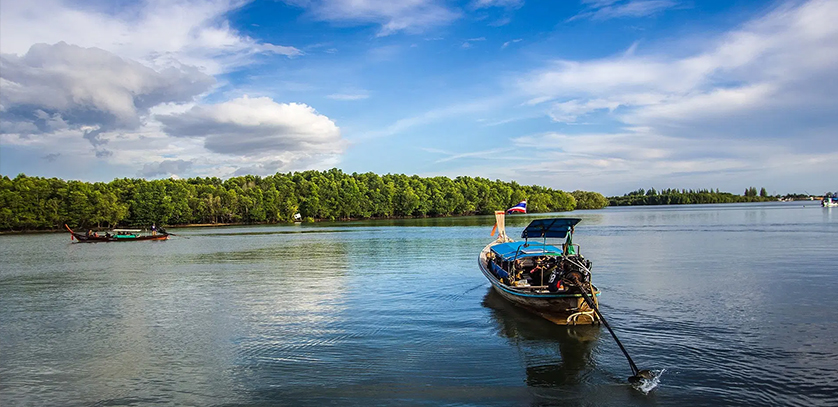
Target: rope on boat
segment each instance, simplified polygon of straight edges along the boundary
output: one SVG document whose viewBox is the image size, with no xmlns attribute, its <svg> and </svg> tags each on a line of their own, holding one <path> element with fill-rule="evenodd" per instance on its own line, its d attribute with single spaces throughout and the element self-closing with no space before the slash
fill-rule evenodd
<svg viewBox="0 0 838 407">
<path fill-rule="evenodd" d="M 580 311 L 568 316 L 567 320 L 568 324 L 577 325 L 579 317 L 584 316 L 590 317 L 593 323 L 597 322 L 598 318 L 594 310 L 589 307 L 589 311 Z M 568 261 L 589 273 L 589 275 L 592 275 L 592 270 L 577 260 L 569 257 L 565 257 Z M 594 306 L 599 307 L 598 299 L 595 293 L 592 282 L 592 277 L 588 282 L 588 288 L 591 295 L 591 299 L 593 300 Z M 583 302 L 586 306 L 588 304 Z"/>
<path fill-rule="evenodd" d="M 587 311 L 581 311 L 574 313 L 567 317 L 567 321 L 568 325 L 575 325 L 579 324 L 578 318 L 584 316 L 591 318 L 592 322 L 596 322 L 597 319 L 593 310 Z"/>
</svg>

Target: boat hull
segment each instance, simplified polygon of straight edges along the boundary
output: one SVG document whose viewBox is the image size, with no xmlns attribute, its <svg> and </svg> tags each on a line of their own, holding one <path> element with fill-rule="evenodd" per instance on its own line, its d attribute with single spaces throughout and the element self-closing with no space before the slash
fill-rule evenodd
<svg viewBox="0 0 838 407">
<path fill-rule="evenodd" d="M 72 233 L 73 237 L 80 243 L 88 243 L 111 242 L 145 241 L 152 240 L 158 241 L 163 240 L 168 240 L 169 235 L 163 234 L 125 238 L 110 236 L 112 237 L 102 236 L 89 236 L 85 234 L 77 233 Z"/>
<path fill-rule="evenodd" d="M 492 285 L 493 289 L 505 299 L 518 306 L 543 317 L 559 325 L 588 325 L 600 322 L 594 312 L 588 306 L 581 294 L 561 293 L 553 293 L 542 290 L 537 292 L 523 288 L 510 287 L 504 284 L 493 274 L 489 270 L 487 254 L 495 242 L 485 247 L 478 258 L 479 269 Z M 594 295 L 599 296 L 600 292 L 594 287 Z"/>
</svg>

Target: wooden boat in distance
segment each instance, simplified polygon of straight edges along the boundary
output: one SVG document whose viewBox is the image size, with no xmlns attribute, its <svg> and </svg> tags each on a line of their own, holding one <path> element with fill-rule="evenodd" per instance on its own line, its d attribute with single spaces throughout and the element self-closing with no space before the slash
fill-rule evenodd
<svg viewBox="0 0 838 407">
<path fill-rule="evenodd" d="M 103 233 L 89 231 L 85 233 L 75 232 L 65 224 L 65 228 L 71 233 L 71 240 L 75 240 L 81 243 L 112 242 L 122 242 L 148 240 L 168 240 L 169 234 L 162 230 L 152 234 L 141 234 L 142 229 L 116 229 Z"/>
<path fill-rule="evenodd" d="M 599 319 L 594 311 L 585 301 L 581 287 L 591 294 L 595 305 L 600 292 L 591 283 L 591 262 L 581 255 L 579 246 L 572 243 L 573 228 L 582 219 L 568 218 L 538 219 L 531 222 L 522 233 L 523 242 L 510 240 L 505 231 L 505 213 L 500 211 L 495 213 L 498 238 L 483 249 L 478 256 L 479 268 L 492 285 L 493 289 L 507 300 L 560 325 L 581 325 L 598 323 Z M 567 238 L 561 247 L 547 244 L 547 238 Z M 539 239 L 543 242 L 531 242 L 530 239 Z"/>
</svg>

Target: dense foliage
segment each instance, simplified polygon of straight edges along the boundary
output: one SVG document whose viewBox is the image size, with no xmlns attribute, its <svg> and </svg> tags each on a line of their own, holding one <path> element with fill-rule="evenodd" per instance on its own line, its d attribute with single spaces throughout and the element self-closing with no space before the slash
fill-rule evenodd
<svg viewBox="0 0 838 407">
<path fill-rule="evenodd" d="M 703 189 L 698 190 L 674 189 L 666 189 L 658 191 L 653 188 L 648 190 L 640 189 L 629 193 L 623 196 L 609 197 L 609 205 L 617 206 L 638 205 L 655 205 L 688 204 L 729 203 L 770 201 L 777 200 L 777 198 L 769 196 L 763 187 L 758 196 L 756 188 L 750 187 L 745 190 L 745 195 L 735 195 L 730 193 Z"/>
<path fill-rule="evenodd" d="M 537 186 L 523 186 L 513 182 L 492 181 L 484 178 L 459 177 L 452 179 L 445 177 L 424 178 L 404 175 L 348 174 L 336 169 L 325 171 L 309 171 L 260 177 L 248 175 L 222 180 L 218 178 L 166 179 L 149 181 L 142 179 L 116 179 L 108 183 L 91 183 L 20 175 L 13 179 L 5 176 L 0 179 L 0 230 L 57 229 L 66 223 L 72 227 L 99 227 L 121 225 L 176 225 L 206 223 L 270 223 L 291 221 L 297 212 L 307 220 L 482 214 L 508 208 L 522 200 L 527 199 L 529 212 L 569 211 L 577 208 L 577 196 L 584 208 L 604 207 L 607 202 L 601 194 L 581 191 L 571 193 Z"/>
<path fill-rule="evenodd" d="M 601 209 L 609 205 L 608 199 L 600 193 L 587 191 L 577 190 L 571 193 L 576 201 L 576 209 Z"/>
</svg>

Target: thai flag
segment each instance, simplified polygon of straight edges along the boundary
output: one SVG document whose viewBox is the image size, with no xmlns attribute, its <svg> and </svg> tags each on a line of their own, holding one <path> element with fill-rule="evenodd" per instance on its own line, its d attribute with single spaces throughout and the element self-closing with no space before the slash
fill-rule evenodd
<svg viewBox="0 0 838 407">
<path fill-rule="evenodd" d="M 523 200 L 516 205 L 510 208 L 506 211 L 507 214 L 518 213 L 526 213 L 526 200 Z"/>
</svg>

